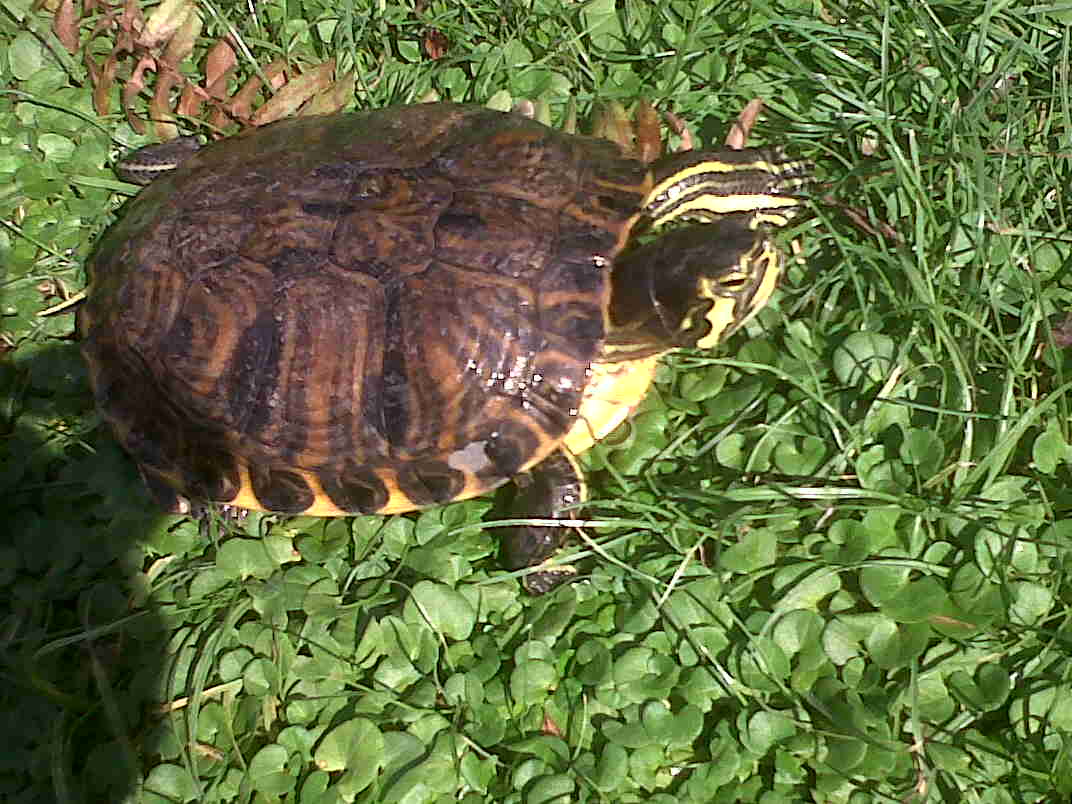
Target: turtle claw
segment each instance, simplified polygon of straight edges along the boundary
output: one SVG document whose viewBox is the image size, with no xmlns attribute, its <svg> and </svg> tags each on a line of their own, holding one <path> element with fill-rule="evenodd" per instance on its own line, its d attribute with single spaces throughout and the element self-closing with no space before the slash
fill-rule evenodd
<svg viewBox="0 0 1072 804">
<path fill-rule="evenodd" d="M 575 580 L 579 577 L 576 568 L 570 565 L 556 565 L 549 561 L 533 569 L 533 571 L 523 576 L 521 580 L 523 587 L 528 594 L 535 596 L 544 595 L 562 585 Z"/>
</svg>

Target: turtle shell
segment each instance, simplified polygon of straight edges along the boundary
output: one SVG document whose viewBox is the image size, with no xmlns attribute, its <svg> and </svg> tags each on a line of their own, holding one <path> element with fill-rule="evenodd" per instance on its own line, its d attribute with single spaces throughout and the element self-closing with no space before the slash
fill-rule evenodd
<svg viewBox="0 0 1072 804">
<path fill-rule="evenodd" d="M 652 181 L 644 166 L 607 141 L 565 134 L 525 118 L 473 106 L 422 104 L 363 113 L 287 120 L 209 145 L 141 191 L 100 243 L 89 265 L 91 286 L 78 323 L 99 408 L 159 499 L 171 510 L 183 510 L 187 498 L 220 501 L 246 508 L 325 515 L 403 511 L 486 493 L 542 460 L 562 442 L 574 423 L 605 336 L 611 261 L 621 248 Z"/>
</svg>

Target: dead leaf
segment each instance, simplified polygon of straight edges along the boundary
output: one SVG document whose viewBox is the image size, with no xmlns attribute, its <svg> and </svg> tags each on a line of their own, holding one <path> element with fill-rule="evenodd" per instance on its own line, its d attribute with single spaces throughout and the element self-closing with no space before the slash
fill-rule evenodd
<svg viewBox="0 0 1072 804">
<path fill-rule="evenodd" d="M 634 113 L 634 121 L 637 155 L 641 162 L 648 164 L 659 158 L 662 154 L 663 147 L 661 131 L 661 121 L 659 115 L 649 101 L 642 99 L 637 103 Z"/>
<path fill-rule="evenodd" d="M 146 71 L 155 71 L 155 61 L 150 58 L 142 58 L 136 66 L 133 74 L 123 87 L 122 92 L 122 104 L 129 123 L 139 134 L 144 133 L 145 129 L 144 122 L 134 112 L 134 101 L 145 85 L 144 75 Z"/>
<path fill-rule="evenodd" d="M 305 103 L 317 94 L 324 91 L 330 86 L 335 67 L 335 60 L 331 59 L 303 74 L 294 78 L 279 89 L 273 97 L 253 114 L 252 122 L 257 126 L 292 116 Z"/>
<path fill-rule="evenodd" d="M 179 66 L 192 53 L 203 26 L 201 18 L 196 14 L 191 13 L 187 15 L 184 21 L 167 42 L 165 49 L 159 59 L 161 66 L 177 70 Z"/>
<path fill-rule="evenodd" d="M 68 52 L 74 54 L 79 50 L 79 19 L 72 0 L 62 0 L 53 17 L 52 28 L 57 38 Z"/>
<path fill-rule="evenodd" d="M 341 111 L 353 100 L 356 81 L 356 75 L 354 71 L 350 71 L 340 78 L 334 81 L 329 88 L 312 99 L 302 111 L 306 114 L 332 114 Z"/>
<path fill-rule="evenodd" d="M 563 735 L 562 731 L 558 724 L 545 711 L 543 719 L 543 734 L 561 738 Z"/>
<path fill-rule="evenodd" d="M 740 150 L 746 147 L 747 141 L 751 131 L 764 105 L 764 100 L 757 98 L 750 101 L 741 112 L 726 137 L 725 144 L 729 149 Z"/>
<path fill-rule="evenodd" d="M 193 0 L 165 0 L 153 9 L 136 38 L 136 45 L 153 52 L 169 42 L 182 27 L 187 24 L 190 16 L 198 16 Z"/>
<path fill-rule="evenodd" d="M 222 100 L 226 98 L 226 92 L 227 82 L 237 67 L 237 58 L 234 49 L 228 41 L 220 39 L 208 52 L 205 62 L 205 88 L 208 95 L 213 98 Z"/>
<path fill-rule="evenodd" d="M 443 58 L 449 50 L 450 45 L 450 41 L 443 33 L 436 29 L 430 29 L 425 32 L 423 39 L 423 48 L 427 57 L 432 60 L 437 60 Z"/>
</svg>

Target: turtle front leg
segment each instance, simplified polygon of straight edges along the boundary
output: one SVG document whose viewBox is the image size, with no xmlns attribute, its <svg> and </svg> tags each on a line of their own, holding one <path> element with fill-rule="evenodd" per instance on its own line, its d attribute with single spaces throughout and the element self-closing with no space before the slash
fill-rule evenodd
<svg viewBox="0 0 1072 804">
<path fill-rule="evenodd" d="M 578 518 L 580 514 L 576 506 L 586 498 L 586 489 L 581 471 L 574 458 L 564 450 L 557 450 L 530 472 L 515 479 L 517 493 L 510 508 L 512 516 L 564 520 L 563 526 L 516 526 L 507 531 L 501 542 L 501 561 L 507 569 L 537 568 L 522 577 L 522 584 L 529 594 L 542 595 L 575 577 L 576 571 L 572 566 L 553 564 L 550 560 L 562 545 L 574 526 L 565 523 Z"/>
</svg>

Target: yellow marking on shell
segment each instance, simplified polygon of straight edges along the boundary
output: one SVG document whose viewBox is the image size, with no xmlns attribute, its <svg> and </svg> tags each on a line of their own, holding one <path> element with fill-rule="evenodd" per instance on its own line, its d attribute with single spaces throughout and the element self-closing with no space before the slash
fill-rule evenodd
<svg viewBox="0 0 1072 804">
<path fill-rule="evenodd" d="M 314 502 L 304 513 L 308 515 L 331 517 L 352 515 L 352 512 L 347 512 L 340 509 L 334 504 L 324 490 L 316 476 L 304 471 L 297 471 L 303 480 L 307 484 L 314 495 Z"/>
<path fill-rule="evenodd" d="M 583 396 L 576 421 L 562 442 L 562 446 L 573 455 L 581 454 L 606 436 L 627 419 L 646 394 L 652 382 L 660 355 L 656 354 L 642 358 L 618 362 L 594 363 L 591 368 L 592 374 Z"/>
<path fill-rule="evenodd" d="M 300 514 L 323 517 L 355 516 L 361 512 L 344 510 L 335 505 L 321 483 L 318 475 L 305 470 L 290 468 L 290 472 L 301 478 L 314 496 L 314 502 Z M 383 506 L 372 512 L 381 515 L 399 514 L 420 510 L 431 506 L 416 503 L 401 490 L 396 473 L 389 469 L 381 469 L 379 478 L 388 492 L 388 500 Z M 236 496 L 225 504 L 256 511 L 270 511 L 254 493 L 248 467 L 241 463 L 238 468 L 240 489 Z M 461 501 L 484 495 L 489 492 L 487 485 L 479 480 L 476 475 L 468 471 L 463 471 L 466 483 L 460 492 L 451 501 Z M 544 460 L 557 447 L 552 443 L 522 467 L 521 471 L 525 471 Z"/>
<path fill-rule="evenodd" d="M 237 467 L 237 471 L 239 478 L 239 489 L 236 495 L 232 499 L 227 501 L 227 504 L 246 509 L 257 511 L 268 511 L 260 502 L 253 492 L 251 479 L 248 468 L 245 464 L 239 463 Z"/>
<path fill-rule="evenodd" d="M 392 471 L 384 471 L 380 478 L 388 492 L 387 504 L 375 510 L 376 514 L 392 514 L 409 512 L 425 507 L 417 504 L 402 492 L 397 480 L 397 475 Z M 309 486 L 315 497 L 314 502 L 304 513 L 315 516 L 353 516 L 356 512 L 339 509 L 332 501 L 315 474 L 300 470 L 298 472 Z"/>
<path fill-rule="evenodd" d="M 300 469 L 289 470 L 299 476 L 307 485 L 314 496 L 313 504 L 300 513 L 305 515 L 327 517 L 354 516 L 357 512 L 344 510 L 335 505 L 325 490 L 316 474 Z M 401 491 L 393 472 L 384 472 L 385 476 L 381 478 L 389 492 L 388 501 L 384 506 L 376 510 L 376 514 L 389 514 L 402 513 L 417 510 L 424 507 L 416 504 Z M 254 493 L 248 467 L 241 463 L 238 468 L 240 487 L 238 494 L 226 504 L 257 511 L 270 511 Z"/>
</svg>

